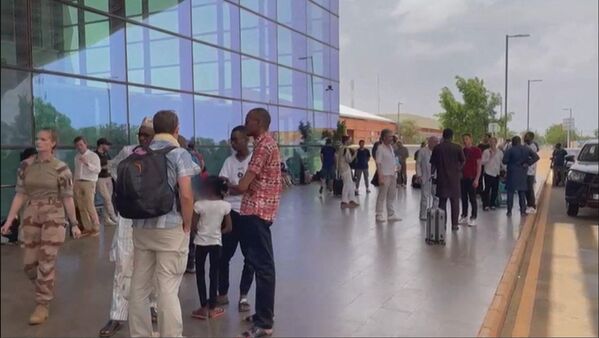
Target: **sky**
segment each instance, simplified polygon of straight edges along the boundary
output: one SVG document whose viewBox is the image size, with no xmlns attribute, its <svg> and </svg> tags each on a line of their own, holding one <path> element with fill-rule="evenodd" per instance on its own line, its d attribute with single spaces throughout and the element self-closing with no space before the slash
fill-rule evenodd
<svg viewBox="0 0 599 338">
<path fill-rule="evenodd" d="M 513 38 L 509 39 L 508 110 L 515 113 L 509 129 L 519 131 L 526 130 L 527 84 L 529 79 L 543 79 L 530 85 L 530 128 L 543 134 L 550 125 L 561 122 L 569 113 L 562 108 L 572 108 L 577 130 L 590 135 L 598 126 L 598 0 L 340 0 L 340 70 L 341 104 L 351 106 L 351 80 L 354 81 L 354 108 L 374 113 L 383 113 L 397 113 L 397 101 L 402 102 L 401 111 L 430 117 L 440 112 L 439 93 L 443 87 L 449 87 L 459 99 L 455 83 L 455 76 L 482 78 L 488 90 L 504 95 L 505 63 L 505 34 L 531 34 L 529 38 Z M 380 83 L 377 94 L 377 75 Z"/>
</svg>

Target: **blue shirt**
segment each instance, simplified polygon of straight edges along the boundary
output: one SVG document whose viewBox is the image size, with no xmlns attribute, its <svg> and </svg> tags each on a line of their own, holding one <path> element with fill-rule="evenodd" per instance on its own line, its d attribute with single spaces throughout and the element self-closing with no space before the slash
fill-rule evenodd
<svg viewBox="0 0 599 338">
<path fill-rule="evenodd" d="M 194 163 L 190 154 L 186 149 L 178 147 L 169 152 L 166 156 L 168 161 L 168 183 L 174 190 L 177 185 L 177 182 L 180 177 L 193 176 L 200 174 L 200 167 Z M 150 229 L 169 229 L 181 226 L 183 222 L 181 214 L 177 209 L 176 203 L 173 203 L 173 207 L 172 211 L 165 215 L 154 218 L 133 220 L 132 226 L 135 227 Z M 178 146 L 178 144 L 174 144 L 170 142 L 162 140 L 154 140 L 150 145 L 151 149 L 156 150 L 171 146 Z"/>
<path fill-rule="evenodd" d="M 321 148 L 321 153 L 323 157 L 323 161 L 322 165 L 324 169 L 330 169 L 334 167 L 335 165 L 335 157 L 336 151 L 334 147 L 329 145 L 326 145 Z"/>
<path fill-rule="evenodd" d="M 371 157 L 370 152 L 368 149 L 364 148 L 365 149 L 358 149 L 357 152 L 356 169 L 362 169 L 360 170 L 368 169 L 368 163 Z"/>
</svg>

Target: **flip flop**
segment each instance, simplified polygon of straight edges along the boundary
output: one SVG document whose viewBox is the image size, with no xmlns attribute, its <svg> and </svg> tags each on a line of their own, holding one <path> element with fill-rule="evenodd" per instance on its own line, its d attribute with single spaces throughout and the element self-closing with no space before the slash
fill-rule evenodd
<svg viewBox="0 0 599 338">
<path fill-rule="evenodd" d="M 210 310 L 209 313 L 209 318 L 211 319 L 215 319 L 220 317 L 224 315 L 225 314 L 225 310 L 224 309 L 220 307 L 216 307 L 216 308 Z"/>
</svg>

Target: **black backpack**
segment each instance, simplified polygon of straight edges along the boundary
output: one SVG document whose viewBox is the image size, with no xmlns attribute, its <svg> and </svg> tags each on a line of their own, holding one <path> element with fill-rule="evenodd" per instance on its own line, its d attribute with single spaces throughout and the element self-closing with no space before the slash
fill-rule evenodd
<svg viewBox="0 0 599 338">
<path fill-rule="evenodd" d="M 118 174 L 114 189 L 114 202 L 116 209 L 121 216 L 131 219 L 145 219 L 158 217 L 171 212 L 176 201 L 177 193 L 168 183 L 168 160 L 166 155 L 176 147 L 168 147 L 154 151 L 148 147 L 139 146 L 134 149 L 132 154 L 120 163 L 117 170 Z"/>
</svg>

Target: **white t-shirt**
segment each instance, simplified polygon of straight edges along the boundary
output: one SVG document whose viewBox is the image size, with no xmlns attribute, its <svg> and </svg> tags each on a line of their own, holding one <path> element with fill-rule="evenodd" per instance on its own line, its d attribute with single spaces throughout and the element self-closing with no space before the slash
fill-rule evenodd
<svg viewBox="0 0 599 338">
<path fill-rule="evenodd" d="M 200 217 L 197 227 L 197 232 L 194 240 L 194 244 L 203 246 L 218 245 L 222 245 L 222 235 L 221 228 L 224 217 L 230 213 L 231 209 L 231 205 L 229 202 L 221 200 L 200 200 L 194 203 L 194 212 L 198 214 Z"/>
<path fill-rule="evenodd" d="M 240 182 L 239 181 L 245 174 L 252 156 L 251 152 L 244 160 L 240 162 L 237 158 L 235 154 L 232 155 L 226 159 L 220 172 L 218 176 L 227 178 L 231 184 L 236 185 Z M 231 209 L 237 212 L 240 212 L 241 203 L 243 195 L 229 195 L 224 199 L 231 204 Z"/>
<path fill-rule="evenodd" d="M 537 163 L 535 162 L 534 164 L 529 166 L 527 171 L 527 175 L 530 176 L 534 176 L 536 175 L 536 171 Z M 534 142 L 530 143 L 532 144 L 524 144 L 527 146 L 531 149 L 536 153 L 538 153 L 539 149 L 536 143 Z"/>
</svg>

